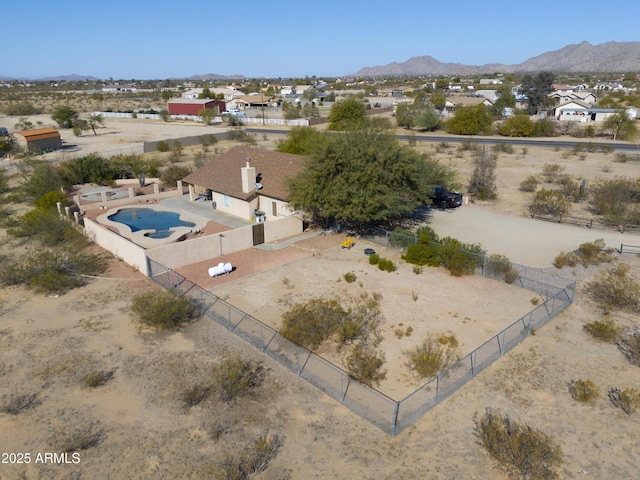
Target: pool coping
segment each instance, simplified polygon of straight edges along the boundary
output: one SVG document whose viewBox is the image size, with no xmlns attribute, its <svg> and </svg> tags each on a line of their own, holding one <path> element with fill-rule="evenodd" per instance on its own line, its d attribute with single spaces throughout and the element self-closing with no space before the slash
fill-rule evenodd
<svg viewBox="0 0 640 480">
<path fill-rule="evenodd" d="M 155 204 L 133 204 L 129 205 L 122 205 L 109 209 L 104 213 L 96 217 L 96 221 L 103 226 L 109 228 L 143 248 L 150 249 L 174 243 L 185 239 L 189 234 L 203 230 L 209 221 L 209 220 L 189 212 L 175 208 L 168 208 Z M 194 227 L 179 226 L 170 228 L 174 232 L 166 238 L 150 238 L 144 234 L 155 232 L 155 229 L 146 229 L 133 232 L 130 227 L 122 223 L 112 221 L 108 217 L 124 209 L 130 209 L 133 208 L 146 208 L 158 211 L 162 211 L 178 213 L 181 220 L 188 221 L 195 223 Z"/>
</svg>

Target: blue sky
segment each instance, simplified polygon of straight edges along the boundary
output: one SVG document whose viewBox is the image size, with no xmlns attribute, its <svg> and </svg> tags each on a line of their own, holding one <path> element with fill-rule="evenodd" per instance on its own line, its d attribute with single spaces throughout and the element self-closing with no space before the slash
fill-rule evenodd
<svg viewBox="0 0 640 480">
<path fill-rule="evenodd" d="M 114 0 L 107 2 L 34 0 L 26 2 L 3 0 L 0 4 L 3 48 L 0 52 L 0 77 L 35 78 L 72 74 L 89 75 L 105 79 L 159 79 L 213 73 L 224 75 L 240 74 L 249 77 L 271 77 L 340 76 L 357 72 L 360 68 L 405 61 L 414 56 L 430 55 L 440 61 L 476 65 L 491 63 L 516 64 L 543 53 L 585 41 L 595 45 L 610 41 L 625 42 L 639 40 L 640 2 L 605 3 L 586 0 L 572 6 L 552 1 L 515 2 L 503 0 L 480 2 L 467 0 L 443 1 L 408 0 L 401 2 L 346 0 L 260 2 L 249 0 L 243 2 Z"/>
</svg>

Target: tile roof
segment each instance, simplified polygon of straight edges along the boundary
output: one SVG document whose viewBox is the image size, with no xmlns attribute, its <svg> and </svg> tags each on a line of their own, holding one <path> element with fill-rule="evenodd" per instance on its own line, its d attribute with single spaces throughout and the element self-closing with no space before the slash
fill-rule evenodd
<svg viewBox="0 0 640 480">
<path fill-rule="evenodd" d="M 186 176 L 182 181 L 247 201 L 259 194 L 280 200 L 287 201 L 288 191 L 285 184 L 287 179 L 294 177 L 304 169 L 304 157 L 296 155 L 242 146 L 238 146 L 209 161 L 206 165 Z M 246 158 L 250 159 L 250 165 L 256 169 L 256 176 L 260 176 L 260 182 L 263 188 L 258 191 L 254 190 L 248 193 L 243 193 L 241 169 L 246 166 Z"/>
</svg>

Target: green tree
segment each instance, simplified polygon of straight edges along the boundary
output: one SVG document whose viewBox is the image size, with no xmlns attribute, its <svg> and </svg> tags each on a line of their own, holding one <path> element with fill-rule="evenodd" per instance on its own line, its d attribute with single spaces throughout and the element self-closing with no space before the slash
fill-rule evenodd
<svg viewBox="0 0 640 480">
<path fill-rule="evenodd" d="M 3 136 L 0 135 L 0 157 L 11 154 L 17 151 L 18 147 L 18 143 L 13 135 L 9 135 Z"/>
<path fill-rule="evenodd" d="M 623 111 L 619 111 L 610 116 L 605 119 L 602 125 L 602 129 L 611 133 L 613 140 L 619 139 L 624 140 L 633 138 L 637 132 L 637 128 L 634 121 Z"/>
<path fill-rule="evenodd" d="M 506 119 L 499 125 L 498 130 L 499 134 L 503 136 L 514 137 L 529 137 L 533 136 L 535 129 L 534 122 L 530 119 L 528 115 L 516 115 Z"/>
<path fill-rule="evenodd" d="M 323 133 L 311 127 L 293 127 L 289 132 L 285 140 L 279 143 L 276 151 L 287 153 L 301 155 L 308 155 L 321 146 L 325 139 Z"/>
<path fill-rule="evenodd" d="M 396 110 L 396 121 L 397 125 L 410 129 L 415 127 L 419 130 L 423 130 L 432 131 L 436 129 L 440 123 L 440 118 L 435 110 L 427 105 L 413 103 L 415 104 L 399 104 Z"/>
<path fill-rule="evenodd" d="M 56 170 L 51 164 L 43 162 L 35 162 L 32 167 L 32 170 L 23 185 L 23 192 L 35 202 L 45 194 L 51 191 L 59 191 L 64 185 L 63 180 Z"/>
<path fill-rule="evenodd" d="M 512 94 L 511 89 L 508 85 L 502 85 L 497 88 L 496 93 L 498 97 L 491 108 L 494 117 L 500 117 L 502 114 L 505 108 L 515 108 L 516 104 L 516 97 Z"/>
<path fill-rule="evenodd" d="M 492 118 L 489 109 L 484 105 L 481 104 L 476 106 L 460 107 L 455 110 L 455 116 L 446 122 L 446 128 L 447 132 L 460 135 L 478 135 L 491 133 L 492 129 Z"/>
<path fill-rule="evenodd" d="M 105 126 L 105 122 L 104 117 L 100 114 L 92 114 L 86 119 L 86 123 L 88 127 L 92 129 L 94 135 L 97 135 L 96 128 L 99 127 L 103 127 Z"/>
<path fill-rule="evenodd" d="M 51 118 L 57 123 L 60 128 L 72 128 L 77 120 L 78 118 L 78 114 L 75 110 L 68 106 L 61 105 L 56 107 L 55 107 Z"/>
<path fill-rule="evenodd" d="M 444 110 L 446 102 L 446 96 L 442 90 L 436 90 L 431 96 L 430 102 L 433 107 L 438 111 L 442 112 Z"/>
<path fill-rule="evenodd" d="M 469 194 L 481 200 L 489 200 L 497 198 L 496 187 L 496 178 L 497 154 L 488 152 L 486 146 L 482 148 L 474 152 L 474 161 L 473 159 L 474 169 L 470 179 L 468 188 Z"/>
<path fill-rule="evenodd" d="M 525 74 L 522 81 L 519 89 L 519 93 L 526 95 L 528 100 L 527 99 L 528 109 L 530 114 L 537 114 L 545 102 L 549 93 L 553 92 L 553 87 L 554 75 L 550 72 L 542 71 L 535 77 L 530 74 Z"/>
<path fill-rule="evenodd" d="M 340 131 L 353 130 L 363 128 L 366 123 L 366 109 L 364 103 L 356 97 L 350 97 L 335 103 L 331 108 L 328 119 L 329 123 L 328 129 Z"/>
<path fill-rule="evenodd" d="M 451 170 L 406 146 L 402 146 L 393 136 L 367 130 L 337 135 L 326 134 L 325 143 L 311 154 L 305 170 L 289 183 L 290 190 L 289 201 L 296 208 L 303 209 L 321 218 L 332 219 L 349 223 L 375 223 L 399 217 L 427 201 L 429 192 L 429 185 L 449 183 L 453 175 Z"/>
<path fill-rule="evenodd" d="M 216 112 L 212 109 L 208 108 L 204 108 L 198 112 L 198 115 L 204 124 L 208 125 L 212 124 L 215 117 L 217 116 Z"/>
</svg>

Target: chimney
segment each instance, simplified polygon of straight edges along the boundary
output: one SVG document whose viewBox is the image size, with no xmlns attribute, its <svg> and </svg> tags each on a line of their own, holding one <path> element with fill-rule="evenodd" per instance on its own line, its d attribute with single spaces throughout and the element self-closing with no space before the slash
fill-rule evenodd
<svg viewBox="0 0 640 480">
<path fill-rule="evenodd" d="M 255 167 L 251 167 L 249 158 L 246 158 L 246 166 L 241 169 L 242 189 L 244 193 L 249 193 L 255 190 L 256 175 L 256 171 Z"/>
</svg>

